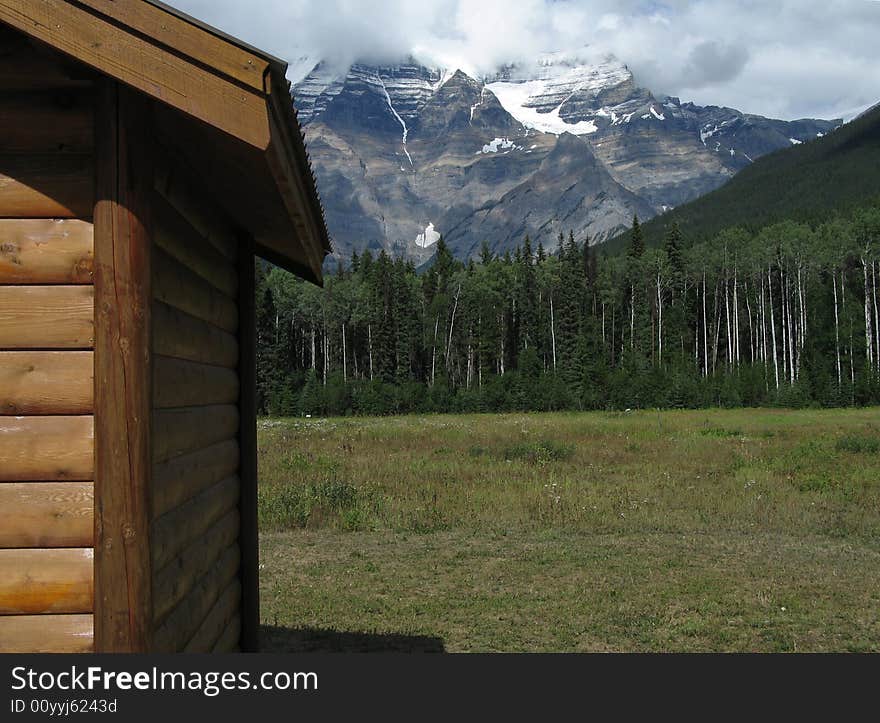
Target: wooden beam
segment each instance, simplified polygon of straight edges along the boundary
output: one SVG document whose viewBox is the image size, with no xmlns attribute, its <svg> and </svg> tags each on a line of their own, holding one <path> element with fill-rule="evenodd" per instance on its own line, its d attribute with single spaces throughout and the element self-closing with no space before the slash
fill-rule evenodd
<svg viewBox="0 0 880 723">
<path fill-rule="evenodd" d="M 153 522 L 151 531 L 152 551 L 152 564 L 156 570 L 164 567 L 190 544 L 201 537 L 215 523 L 238 504 L 240 482 L 236 476 L 231 476 L 212 486 L 183 504 L 175 508 Z"/>
<path fill-rule="evenodd" d="M 179 262 L 166 252 L 158 248 L 154 252 L 153 291 L 155 299 L 230 333 L 236 333 L 238 322 L 238 310 L 234 300 L 218 290 L 202 277 Z"/>
<path fill-rule="evenodd" d="M 226 590 L 222 593 L 196 633 L 184 648 L 184 652 L 191 653 L 206 653 L 215 652 L 215 645 L 219 644 L 219 648 L 216 652 L 228 652 L 239 643 L 240 628 L 235 619 L 238 617 L 241 599 L 241 586 L 239 580 L 233 580 Z"/>
<path fill-rule="evenodd" d="M 242 597 L 241 604 L 241 629 L 240 648 L 246 652 L 256 652 L 259 648 L 259 557 L 257 487 L 256 384 L 255 259 L 253 241 L 248 238 L 242 238 L 239 253 L 239 347 L 240 352 L 238 368 L 240 388 L 239 410 L 240 414 L 240 429 L 239 433 L 241 496 L 239 504 L 241 526 L 239 543 L 242 555 L 241 570 Z"/>
<path fill-rule="evenodd" d="M 92 480 L 94 476 L 94 419 L 90 416 L 55 416 L 13 417 L 3 416 L 0 420 L 0 481 L 83 481 Z"/>
<path fill-rule="evenodd" d="M 26 482 L 26 483 L 0 483 L 0 548 L 50 548 L 91 547 L 93 543 L 93 487 L 91 482 L 70 482 L 56 483 Z"/>
<path fill-rule="evenodd" d="M 293 151 L 297 141 L 291 135 L 301 131 L 294 125 L 292 108 L 283 109 L 280 104 L 287 102 L 281 97 L 280 88 L 269 97 L 269 120 L 272 139 L 266 152 L 267 162 L 288 213 L 297 231 L 297 238 L 289 241 L 290 245 L 299 244 L 317 283 L 322 281 L 322 267 L 326 250 L 322 242 L 325 235 L 324 223 L 319 206 L 310 204 L 312 177 L 306 158 L 297 159 Z"/>
<path fill-rule="evenodd" d="M 67 615 L 34 615 L 0 616 L 0 653 L 88 653 L 93 651 L 93 616 L 89 614 L 71 614 Z"/>
<path fill-rule="evenodd" d="M 94 163 L 92 154 L 53 154 L 2 154 L 0 158 L 0 217 L 9 218 L 90 218 L 93 212 L 94 194 Z"/>
<path fill-rule="evenodd" d="M 94 346 L 94 292 L 91 286 L 0 286 L 0 349 L 88 349 Z"/>
<path fill-rule="evenodd" d="M 210 527 L 196 540 L 184 548 L 162 569 L 155 571 L 154 582 L 154 616 L 156 621 L 161 621 L 192 589 L 200 577 L 210 570 L 226 549 L 237 541 L 239 526 L 238 509 L 231 509 L 215 524 Z"/>
<path fill-rule="evenodd" d="M 78 220 L 46 219 L 0 219 L 0 284 L 91 284 L 93 280 L 93 227 L 91 223 Z"/>
<path fill-rule="evenodd" d="M 118 22 L 81 5 L 61 0 L 1 0 L 0 19 L 24 33 L 119 81 L 258 148 L 264 149 L 268 145 L 269 135 L 265 97 L 262 93 L 226 78 L 212 69 L 194 63 Z M 193 27 L 192 33 L 205 32 Z"/>
<path fill-rule="evenodd" d="M 95 281 L 97 336 L 95 350 L 95 413 L 97 433 L 95 491 L 95 647 L 98 652 L 144 652 L 150 649 L 152 614 L 149 530 L 149 501 L 152 464 L 150 430 L 152 398 L 151 341 L 150 337 L 152 300 L 150 262 L 152 244 L 150 228 L 151 173 L 148 106 L 141 96 L 110 81 L 102 85 L 98 109 L 97 157 L 98 197 L 95 216 Z"/>
<path fill-rule="evenodd" d="M 181 454 L 191 453 L 228 439 L 234 439 L 238 432 L 239 414 L 237 406 L 233 403 L 208 406 L 190 407 L 167 409 L 155 409 L 153 416 L 153 463 L 161 463 Z"/>
<path fill-rule="evenodd" d="M 154 358 L 154 379 L 153 400 L 155 409 L 172 409 L 176 408 L 227 405 L 236 404 L 239 394 L 239 381 L 236 371 L 228 368 L 157 355 Z M 223 438 L 233 438 L 234 433 Z"/>
<path fill-rule="evenodd" d="M 237 473 L 239 464 L 238 440 L 228 440 L 196 452 L 175 457 L 155 467 L 153 476 L 152 503 L 152 519 L 157 518 L 172 510 L 223 479 Z"/>
<path fill-rule="evenodd" d="M 91 414 L 93 410 L 94 378 L 94 360 L 92 351 L 1 351 L 0 356 L 0 415 L 80 415 Z"/>
<path fill-rule="evenodd" d="M 153 319 L 153 348 L 155 353 L 174 358 L 232 369 L 237 366 L 239 351 L 236 337 L 204 321 L 159 302 L 154 302 L 152 311 Z"/>
<path fill-rule="evenodd" d="M 155 205 L 155 241 L 158 246 L 190 270 L 197 274 L 232 299 L 236 298 L 238 281 L 234 264 L 221 253 L 191 225 L 189 221 L 162 196 L 158 194 Z"/>
<path fill-rule="evenodd" d="M 93 600 L 93 550 L 89 548 L 72 548 L 68 549 L 30 549 L 0 550 L 0 615 L 20 615 L 58 613 L 83 613 L 92 612 Z"/>
<path fill-rule="evenodd" d="M 238 253 L 238 240 L 225 213 L 208 200 L 203 188 L 199 189 L 198 181 L 193 179 L 193 169 L 174 152 L 166 151 L 161 156 L 162 166 L 157 169 L 156 182 L 156 190 L 194 230 L 211 244 L 229 261 L 236 262 Z"/>
<path fill-rule="evenodd" d="M 211 68 L 257 91 L 262 91 L 264 74 L 269 62 L 258 55 L 194 26 L 189 22 L 151 4 L 144 2 L 119 3 L 115 0 L 80 0 L 81 3 L 108 17 L 113 19 L 204 66 Z"/>
<path fill-rule="evenodd" d="M 156 652 L 179 652 L 197 631 L 222 593 L 234 578 L 239 569 L 241 554 L 236 544 L 225 551 L 214 567 L 199 579 L 192 590 L 168 616 L 157 629 L 155 635 Z"/>
</svg>

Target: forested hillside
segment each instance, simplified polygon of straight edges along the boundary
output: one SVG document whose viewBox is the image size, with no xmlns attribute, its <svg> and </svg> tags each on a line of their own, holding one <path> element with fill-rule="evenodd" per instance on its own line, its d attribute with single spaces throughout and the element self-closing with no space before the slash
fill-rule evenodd
<svg viewBox="0 0 880 723">
<path fill-rule="evenodd" d="M 564 238 L 559 254 L 549 255 L 526 239 L 516 251 L 497 258 L 485 248 L 479 262 L 458 263 L 441 240 L 433 266 L 421 275 L 406 261 L 366 253 L 328 279 L 322 290 L 277 269 L 258 269 L 258 382 L 262 409 L 273 414 L 374 414 L 415 411 L 475 411 L 766 405 L 840 405 L 880 403 L 880 318 L 878 314 L 877 272 L 880 265 L 880 207 L 872 205 L 815 226 L 788 221 L 754 232 L 728 228 L 704 242 L 692 243 L 673 226 L 658 247 L 647 247 L 637 222 L 625 254 L 597 256 L 594 249 Z"/>
<path fill-rule="evenodd" d="M 836 213 L 846 214 L 860 206 L 880 199 L 880 106 L 824 137 L 761 157 L 719 189 L 650 221 L 643 228 L 648 246 L 660 244 L 669 229 L 677 223 L 686 238 L 696 241 L 706 240 L 726 228 L 741 226 L 755 232 L 769 224 L 787 219 L 816 224 Z M 625 234 L 607 243 L 609 251 L 622 250 L 629 243 L 630 235 Z"/>
</svg>

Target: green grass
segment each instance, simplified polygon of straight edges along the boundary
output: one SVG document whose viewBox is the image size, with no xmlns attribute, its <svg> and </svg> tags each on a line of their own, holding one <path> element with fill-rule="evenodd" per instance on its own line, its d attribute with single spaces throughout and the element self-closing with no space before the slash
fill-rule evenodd
<svg viewBox="0 0 880 723">
<path fill-rule="evenodd" d="M 260 420 L 261 615 L 273 631 L 267 647 L 285 650 L 283 629 L 294 630 L 299 649 L 332 631 L 369 637 L 378 649 L 386 635 L 397 650 L 411 641 L 439 639 L 447 651 L 667 650 L 878 651 L 880 647 L 880 418 L 878 410 L 802 411 L 742 410 L 532 415 L 437 416 L 372 419 Z"/>
</svg>

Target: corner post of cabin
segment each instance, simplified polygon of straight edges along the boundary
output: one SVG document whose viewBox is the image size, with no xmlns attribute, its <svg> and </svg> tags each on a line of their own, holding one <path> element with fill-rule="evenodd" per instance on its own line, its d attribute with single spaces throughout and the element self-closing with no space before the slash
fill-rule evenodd
<svg viewBox="0 0 880 723">
<path fill-rule="evenodd" d="M 152 613 L 149 526 L 151 447 L 152 364 L 151 359 L 151 258 L 150 203 L 153 181 L 148 123 L 149 105 L 141 95 L 112 80 L 104 80 L 98 94 L 96 121 L 95 292 L 96 339 L 95 346 L 95 595 L 94 636 L 96 652 L 142 652 L 150 649 Z"/>
<path fill-rule="evenodd" d="M 259 566 L 257 488 L 256 387 L 255 250 L 253 239 L 247 235 L 239 238 L 239 393 L 240 427 L 239 431 L 240 461 L 240 535 L 242 596 L 240 649 L 244 652 L 257 652 L 259 648 Z"/>
</svg>

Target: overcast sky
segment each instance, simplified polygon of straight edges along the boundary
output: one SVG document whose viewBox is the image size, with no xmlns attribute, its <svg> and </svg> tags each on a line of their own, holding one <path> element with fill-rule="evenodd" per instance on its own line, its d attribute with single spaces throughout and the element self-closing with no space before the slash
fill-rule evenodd
<svg viewBox="0 0 880 723">
<path fill-rule="evenodd" d="M 692 0 L 604 0 L 317 0 L 170 0 L 176 7 L 293 63 L 304 55 L 344 64 L 357 58 L 390 62 L 412 54 L 425 63 L 461 68 L 471 73 L 490 72 L 498 64 L 531 58 L 548 51 L 578 51 L 587 45 L 595 52 L 611 52 L 631 67 L 638 81 L 657 94 L 670 94 L 702 104 L 719 104 L 778 118 L 837 117 L 880 101 L 880 3 L 875 0 Z"/>
</svg>

